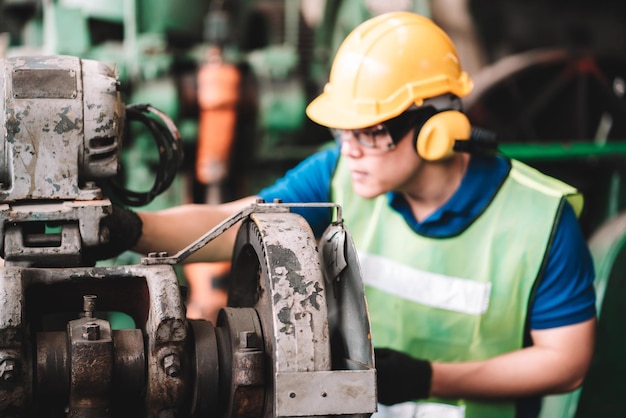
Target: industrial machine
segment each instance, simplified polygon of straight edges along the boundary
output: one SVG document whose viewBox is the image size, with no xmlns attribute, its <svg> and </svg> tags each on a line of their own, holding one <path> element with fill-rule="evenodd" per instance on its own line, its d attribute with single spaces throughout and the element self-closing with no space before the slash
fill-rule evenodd
<svg viewBox="0 0 626 418">
<path fill-rule="evenodd" d="M 229 200 L 254 193 L 328 141 L 328 133 L 304 118 L 304 105 L 322 89 L 337 45 L 357 23 L 386 10 L 402 8 L 431 16 L 449 32 L 476 87 L 463 104 L 473 124 L 497 133 L 501 152 L 578 186 L 586 198 L 580 221 L 596 262 L 599 323 L 595 358 L 582 390 L 544 399 L 541 418 L 625 417 L 626 405 L 621 401 L 626 385 L 626 335 L 623 331 L 626 230 L 625 216 L 626 100 L 626 27 L 620 0 L 530 2 L 522 0 L 481 1 L 375 0 L 187 0 L 184 8 L 176 0 L 0 0 L 0 57 L 49 54 L 75 56 L 116 65 L 121 93 L 127 103 L 150 103 L 171 117 L 180 132 L 186 160 L 170 187 L 151 201 L 155 193 L 130 193 L 106 180 L 113 171 L 102 145 L 91 144 L 77 154 L 82 139 L 68 144 L 71 173 L 56 173 L 64 181 L 33 182 L 31 188 L 11 189 L 11 182 L 29 171 L 31 150 L 6 140 L 0 152 L 3 163 L 9 155 L 18 155 L 25 164 L 1 166 L 2 203 L 12 205 L 3 211 L 3 242 L 15 251 L 6 268 L 21 271 L 12 283 L 24 282 L 25 295 L 10 295 L 11 306 L 27 307 L 28 316 L 4 315 L 1 330 L 20 330 L 17 359 L 32 362 L 18 367 L 23 380 L 18 387 L 0 383 L 0 403 L 23 392 L 23 401 L 9 401 L 11 405 L 49 404 L 60 412 L 68 403 L 70 387 L 55 380 L 32 380 L 52 373 L 36 372 L 30 351 L 38 346 L 32 338 L 45 332 L 67 332 L 66 323 L 85 311 L 84 300 L 100 286 L 93 315 L 117 325 L 109 311 L 127 311 L 135 332 L 143 326 L 155 300 L 142 275 L 154 266 L 128 252 L 113 262 L 134 266 L 133 273 L 119 273 L 128 267 L 105 270 L 80 266 L 72 278 L 32 277 L 84 262 L 74 251 L 97 247 L 107 236 L 92 227 L 111 210 L 103 195 L 130 203 L 150 202 L 140 208 L 157 209 L 189 201 Z M 162 157 L 156 153 L 150 128 L 126 137 L 121 158 L 127 182 L 115 182 L 135 191 L 154 182 L 153 190 L 163 189 L 153 178 Z M 146 408 L 145 394 L 138 389 L 149 380 L 146 370 L 140 383 L 114 370 L 116 411 L 126 398 L 138 409 Z M 286 210 L 280 217 L 293 216 L 279 203 L 260 203 L 245 218 L 246 222 L 269 210 Z M 223 75 L 239 80 L 237 94 L 216 95 L 214 81 L 225 87 Z M 213 176 L 199 177 L 194 167 L 212 168 L 215 155 L 228 164 L 225 178 L 222 170 L 206 171 Z M 76 119 L 74 111 L 40 129 L 69 129 Z M 151 108 L 128 106 L 118 114 L 143 121 Z M 201 147 L 217 130 L 230 147 L 205 148 Z M 16 375 L 14 362 L 0 360 L 2 377 Z M 55 206 L 23 197 L 31 190 L 52 199 Z M 267 303 L 239 299 L 237 304 L 263 312 Z M 246 262 L 245 277 L 259 277 L 253 255 Z M 42 243 L 68 236 L 73 248 Z M 186 274 L 207 283 L 214 271 Z M 234 130 L 230 136 L 214 122 L 218 116 Z M 246 293 L 266 282 L 266 278 L 246 282 Z M 42 147 L 56 159 L 65 148 Z M 114 155 L 122 144 L 116 131 L 111 149 Z M 34 115 L 23 110 L 9 121 L 18 121 Z M 59 231 L 59 220 L 81 219 Z M 169 256 L 148 259 L 171 267 Z M 77 189 L 63 196 L 53 188 Z M 38 222 L 46 206 L 48 222 Z M 265 246 L 249 245 L 252 255 Z M 68 354 L 59 369 L 67 373 Z M 126 365 L 119 359 L 123 371 L 144 360 Z M 128 312 L 141 299 L 145 306 Z M 100 162 L 87 158 L 102 152 Z M 32 265 L 36 260 L 59 265 Z M 362 316 L 361 301 L 353 309 Z M 218 45 L 220 54 L 207 54 Z M 51 326 L 52 317 L 63 326 Z M 6 405 L 0 415 L 10 416 Z M 42 170 L 52 173 L 53 163 Z M 351 353 L 347 358 L 366 360 Z M 19 251 L 39 253 L 28 257 Z"/>
<path fill-rule="evenodd" d="M 99 62 L 69 55 L 11 57 L 0 61 L 0 81 L 5 99 L 0 103 L 0 126 L 4 127 L 0 158 L 0 247 L 5 266 L 0 267 L 0 417 L 216 417 L 369 416 L 376 408 L 375 374 L 367 309 L 356 253 L 337 206 L 318 204 L 336 212 L 336 219 L 318 243 L 305 221 L 286 204 L 258 202 L 228 219 L 176 254 L 153 253 L 133 265 L 101 266 L 94 262 L 113 236 L 106 223 L 115 209 L 114 200 L 140 207 L 169 186 L 181 160 L 178 129 L 166 115 L 149 105 L 124 105 L 120 97 L 119 83 L 113 70 Z M 221 310 L 216 322 L 186 319 L 181 285 L 174 267 L 229 228 L 239 228 L 234 254 L 228 306 Z M 140 122 L 152 133 L 160 153 L 162 169 L 152 190 L 138 194 L 119 185 L 120 153 L 130 122 Z M 116 327 L 107 318 L 111 311 L 129 316 L 133 326 Z"/>
</svg>

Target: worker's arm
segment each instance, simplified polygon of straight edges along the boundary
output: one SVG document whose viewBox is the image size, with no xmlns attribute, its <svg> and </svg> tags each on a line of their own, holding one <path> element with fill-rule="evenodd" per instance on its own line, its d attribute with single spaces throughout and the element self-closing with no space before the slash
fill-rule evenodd
<svg viewBox="0 0 626 418">
<path fill-rule="evenodd" d="M 534 346 L 514 351 L 482 361 L 449 363 L 435 362 L 413 358 L 402 352 L 381 348 L 375 348 L 379 402 L 387 405 L 434 396 L 445 398 L 488 399 L 510 399 L 530 396 L 560 393 L 570 391 L 580 386 L 587 371 L 592 357 L 596 322 L 595 318 L 579 323 L 550 329 L 530 331 Z"/>
<path fill-rule="evenodd" d="M 143 223 L 141 236 L 132 250 L 144 254 L 151 252 L 166 252 L 170 255 L 173 255 L 205 234 L 230 216 L 235 214 L 256 201 L 256 197 L 247 197 L 239 200 L 218 205 L 194 204 L 184 205 L 153 212 L 140 212 L 139 215 Z M 189 257 L 185 262 L 219 261 L 228 261 L 231 257 L 238 227 L 234 226 Z"/>
<path fill-rule="evenodd" d="M 462 398 L 507 398 L 560 393 L 573 390 L 581 384 L 590 364 L 594 347 L 594 338 L 596 322 L 595 318 L 580 323 L 549 329 L 531 331 L 533 346 L 482 361 L 457 363 L 432 363 L 431 396 Z"/>
</svg>

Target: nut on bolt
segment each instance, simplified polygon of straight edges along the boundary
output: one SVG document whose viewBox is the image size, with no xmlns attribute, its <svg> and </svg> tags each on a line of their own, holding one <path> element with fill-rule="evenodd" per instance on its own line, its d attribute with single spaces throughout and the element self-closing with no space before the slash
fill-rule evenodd
<svg viewBox="0 0 626 418">
<path fill-rule="evenodd" d="M 100 338 L 100 328 L 99 324 L 92 322 L 90 322 L 83 325 L 83 331 L 82 335 L 84 339 L 91 341 L 99 340 Z"/>
<path fill-rule="evenodd" d="M 255 349 L 259 348 L 259 340 L 256 333 L 253 331 L 241 331 L 239 334 L 239 349 Z"/>
</svg>

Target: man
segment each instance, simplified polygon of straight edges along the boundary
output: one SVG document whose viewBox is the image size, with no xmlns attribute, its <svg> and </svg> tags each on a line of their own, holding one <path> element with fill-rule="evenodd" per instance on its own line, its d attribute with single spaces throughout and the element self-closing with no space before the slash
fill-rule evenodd
<svg viewBox="0 0 626 418">
<path fill-rule="evenodd" d="M 378 381 L 380 413 L 396 416 L 477 417 L 537 417 L 542 395 L 573 390 L 581 384 L 592 356 L 595 324 L 594 268 L 576 219 L 583 202 L 575 189 L 508 158 L 480 152 L 480 143 L 470 139 L 471 127 L 461 110 L 460 99 L 472 90 L 472 82 L 460 66 L 456 51 L 446 34 L 429 19 L 409 12 L 392 12 L 371 19 L 356 27 L 338 50 L 325 91 L 309 105 L 306 112 L 313 121 L 333 129 L 339 145 L 311 156 L 273 185 L 257 194 L 266 201 L 303 202 L 333 201 L 342 205 L 343 217 L 359 251 L 370 312 Z M 134 250 L 143 253 L 156 250 L 175 253 L 218 223 L 256 200 L 256 196 L 217 206 L 187 205 L 156 212 L 139 213 L 144 228 Z M 229 260 L 236 232 L 233 228 L 195 254 L 189 261 Z M 318 235 L 331 221 L 324 210 L 303 213 Z"/>
</svg>

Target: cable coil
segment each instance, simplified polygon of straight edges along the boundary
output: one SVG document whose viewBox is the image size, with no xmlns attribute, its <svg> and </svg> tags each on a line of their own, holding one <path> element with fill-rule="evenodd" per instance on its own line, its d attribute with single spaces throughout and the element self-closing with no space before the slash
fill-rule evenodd
<svg viewBox="0 0 626 418">
<path fill-rule="evenodd" d="M 166 190 L 172 183 L 183 161 L 183 152 L 180 133 L 172 120 L 163 112 L 148 104 L 135 104 L 126 106 L 126 121 L 139 121 L 147 127 L 156 143 L 159 155 L 159 161 L 156 171 L 156 177 L 151 189 L 145 192 L 131 191 L 121 184 L 120 176 L 113 178 L 108 182 L 112 192 L 120 203 L 135 207 L 147 205 L 157 196 Z"/>
</svg>

